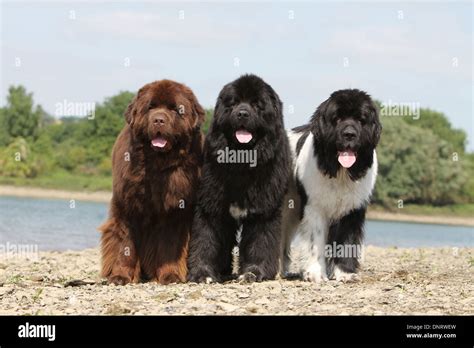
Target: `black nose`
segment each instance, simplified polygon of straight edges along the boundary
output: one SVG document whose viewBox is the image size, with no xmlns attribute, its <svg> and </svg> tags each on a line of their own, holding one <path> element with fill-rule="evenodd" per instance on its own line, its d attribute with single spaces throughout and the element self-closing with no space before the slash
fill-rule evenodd
<svg viewBox="0 0 474 348">
<path fill-rule="evenodd" d="M 342 134 L 345 140 L 349 140 L 349 141 L 354 139 L 357 135 L 356 130 L 351 127 L 345 128 Z"/>
<path fill-rule="evenodd" d="M 247 118 L 249 116 L 249 112 L 245 110 L 240 110 L 238 113 L 238 118 Z"/>
<path fill-rule="evenodd" d="M 153 124 L 156 125 L 160 126 L 164 124 L 165 122 L 164 118 L 161 116 L 155 116 L 153 119 Z"/>
</svg>

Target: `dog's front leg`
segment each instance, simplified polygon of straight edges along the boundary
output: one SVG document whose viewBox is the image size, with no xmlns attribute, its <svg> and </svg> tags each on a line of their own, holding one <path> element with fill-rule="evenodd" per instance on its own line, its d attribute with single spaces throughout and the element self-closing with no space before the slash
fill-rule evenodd
<svg viewBox="0 0 474 348">
<path fill-rule="evenodd" d="M 299 227 L 300 231 L 296 232 L 301 234 L 303 240 L 302 251 L 302 276 L 304 281 L 318 282 L 327 281 L 328 279 L 326 268 L 325 248 L 326 244 L 327 229 L 327 225 L 324 220 L 318 217 L 311 217 L 311 219 L 304 218 L 300 226 Z"/>
<path fill-rule="evenodd" d="M 242 236 L 240 244 L 239 262 L 240 266 L 241 279 L 248 281 L 261 281 L 275 278 L 279 268 L 279 261 L 281 234 L 281 217 L 279 215 L 273 219 L 256 218 L 245 221 L 243 225 Z"/>
<path fill-rule="evenodd" d="M 137 256 L 135 245 L 131 238 L 130 233 L 127 227 L 114 220 L 110 220 L 101 227 L 103 233 L 101 238 L 102 260 L 102 269 L 101 273 L 103 277 L 106 277 L 109 282 L 119 285 L 124 285 L 131 282 L 140 282 L 140 272 L 141 274 L 140 263 Z"/>
</svg>

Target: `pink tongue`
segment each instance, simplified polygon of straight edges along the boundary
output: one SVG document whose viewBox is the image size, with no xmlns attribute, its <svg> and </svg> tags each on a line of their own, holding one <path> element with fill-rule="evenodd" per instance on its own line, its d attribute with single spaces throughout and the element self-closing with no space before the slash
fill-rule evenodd
<svg viewBox="0 0 474 348">
<path fill-rule="evenodd" d="M 235 135 L 237 139 L 240 143 L 247 143 L 251 141 L 252 139 L 252 134 L 249 132 L 245 130 L 237 130 L 235 133 Z"/>
<path fill-rule="evenodd" d="M 152 146 L 162 148 L 166 146 L 167 142 L 167 140 L 162 137 L 157 137 L 150 142 L 152 142 Z"/>
<path fill-rule="evenodd" d="M 350 168 L 356 161 L 356 156 L 354 152 L 350 151 L 347 151 L 343 152 L 339 152 L 338 159 L 339 163 L 345 168 Z"/>
</svg>

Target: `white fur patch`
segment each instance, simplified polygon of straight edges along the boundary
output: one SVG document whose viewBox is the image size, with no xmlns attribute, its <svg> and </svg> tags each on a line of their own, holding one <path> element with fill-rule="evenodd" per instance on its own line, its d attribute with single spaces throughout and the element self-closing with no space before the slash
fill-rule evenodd
<svg viewBox="0 0 474 348">
<path fill-rule="evenodd" d="M 247 210 L 248 209 L 242 209 L 236 204 L 231 204 L 229 210 L 230 215 L 235 219 L 238 220 L 246 217 L 248 213 Z"/>
</svg>

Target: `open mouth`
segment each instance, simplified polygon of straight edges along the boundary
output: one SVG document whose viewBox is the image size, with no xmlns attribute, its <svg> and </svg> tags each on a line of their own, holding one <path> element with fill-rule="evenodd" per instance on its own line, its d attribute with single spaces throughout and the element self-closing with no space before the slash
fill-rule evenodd
<svg viewBox="0 0 474 348">
<path fill-rule="evenodd" d="M 168 142 L 163 136 L 160 135 L 157 135 L 157 137 L 151 140 L 151 144 L 153 148 L 164 149 Z"/>
<path fill-rule="evenodd" d="M 357 153 L 354 152 L 349 150 L 345 150 L 347 151 L 339 151 L 338 154 L 338 162 L 345 168 L 350 168 L 356 161 Z"/>
<path fill-rule="evenodd" d="M 248 143 L 252 140 L 253 136 L 250 132 L 242 128 L 235 132 L 235 136 L 238 142 L 244 144 Z"/>
</svg>

